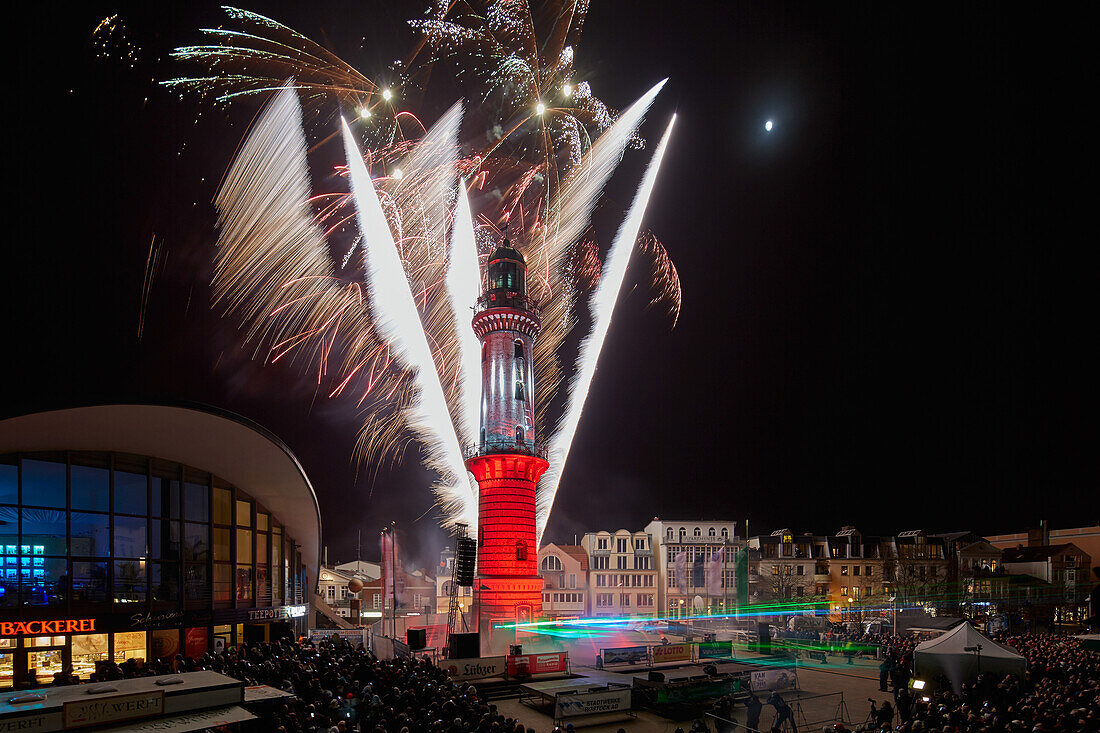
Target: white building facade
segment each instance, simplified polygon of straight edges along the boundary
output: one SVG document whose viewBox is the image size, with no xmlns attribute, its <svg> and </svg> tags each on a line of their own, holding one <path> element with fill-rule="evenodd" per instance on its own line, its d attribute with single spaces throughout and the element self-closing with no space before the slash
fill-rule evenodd
<svg viewBox="0 0 1100 733">
<path fill-rule="evenodd" d="M 736 552 L 744 543 L 736 536 L 736 523 L 732 520 L 707 521 L 691 520 L 664 520 L 655 517 L 645 528 L 644 532 L 656 543 L 654 555 L 657 592 L 656 603 L 661 615 L 677 617 L 701 613 L 717 613 L 736 607 L 735 574 Z M 683 577 L 677 577 L 677 559 L 683 553 Z M 716 554 L 718 578 L 712 578 L 712 584 L 707 582 L 713 571 Z"/>
</svg>

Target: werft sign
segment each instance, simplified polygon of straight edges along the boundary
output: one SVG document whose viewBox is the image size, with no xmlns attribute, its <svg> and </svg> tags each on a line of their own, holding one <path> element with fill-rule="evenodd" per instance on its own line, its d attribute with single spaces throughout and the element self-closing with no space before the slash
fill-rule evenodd
<svg viewBox="0 0 1100 733">
<path fill-rule="evenodd" d="M 116 696 L 95 700 L 80 700 L 63 703 L 63 729 L 76 728 L 147 717 L 164 715 L 164 690 Z"/>
<path fill-rule="evenodd" d="M 81 633 L 95 631 L 95 619 L 62 619 L 58 620 L 36 620 L 28 621 L 0 622 L 0 637 L 55 635 L 70 633 Z"/>
<path fill-rule="evenodd" d="M 466 680 L 492 677 L 505 676 L 507 667 L 505 656 L 496 657 L 461 659 L 439 660 L 438 666 L 445 671 L 451 680 Z"/>
</svg>

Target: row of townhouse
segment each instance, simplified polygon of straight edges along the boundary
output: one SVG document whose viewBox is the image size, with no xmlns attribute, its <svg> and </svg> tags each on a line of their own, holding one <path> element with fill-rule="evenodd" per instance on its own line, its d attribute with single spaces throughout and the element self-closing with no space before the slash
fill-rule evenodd
<svg viewBox="0 0 1100 733">
<path fill-rule="evenodd" d="M 1072 543 L 1051 544 L 1047 535 L 1033 533 L 1027 546 L 1003 549 L 972 532 L 928 533 L 922 530 L 908 530 L 893 536 L 869 536 L 852 527 L 844 527 L 834 536 L 800 534 L 785 528 L 750 540 L 749 601 L 754 604 L 776 599 L 812 598 L 827 604 L 834 619 L 864 618 L 875 609 L 916 607 L 977 617 L 1004 612 L 1022 612 L 1038 621 L 1076 623 L 1086 617 L 1091 556 Z"/>
<path fill-rule="evenodd" d="M 602 617 L 658 617 L 687 614 L 705 609 L 716 611 L 734 607 L 735 552 L 745 544 L 735 534 L 734 521 L 669 521 L 656 518 L 640 531 L 625 530 L 588 532 L 576 545 L 548 544 L 539 550 L 539 569 L 544 580 L 543 615 L 549 618 Z M 676 563 L 680 555 L 685 571 L 686 588 L 677 581 Z M 720 580 L 707 582 L 715 572 L 720 573 Z"/>
<path fill-rule="evenodd" d="M 922 607 L 934 611 L 975 615 L 1044 605 L 1054 620 L 1075 621 L 1087 614 L 1088 575 L 1092 557 L 1071 543 L 1052 544 L 1043 533 L 1032 536 L 1027 547 L 1000 549 L 973 532 L 930 533 L 924 530 L 907 530 L 894 535 L 867 535 L 849 525 L 832 535 L 797 534 L 786 528 L 745 540 L 737 536 L 735 521 L 663 520 L 655 517 L 644 529 L 588 532 L 578 545 L 549 544 L 540 549 L 539 565 L 544 581 L 544 616 L 551 618 L 590 617 L 672 617 L 723 612 L 737 607 L 738 556 L 744 549 L 748 604 L 802 600 L 825 604 L 834 620 L 862 618 L 882 609 Z"/>
</svg>

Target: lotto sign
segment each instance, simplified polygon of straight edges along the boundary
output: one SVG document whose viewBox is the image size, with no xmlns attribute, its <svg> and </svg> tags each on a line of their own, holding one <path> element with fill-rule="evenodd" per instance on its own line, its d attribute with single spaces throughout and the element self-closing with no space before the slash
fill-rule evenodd
<svg viewBox="0 0 1100 733">
<path fill-rule="evenodd" d="M 520 655 L 507 657 L 507 668 L 509 676 L 516 676 L 522 672 L 526 674 L 536 674 L 566 672 L 568 667 L 567 653 L 563 652 L 556 653 Z"/>
<path fill-rule="evenodd" d="M 652 659 L 653 663 L 680 661 L 689 660 L 691 657 L 691 644 L 676 644 L 660 645 L 652 647 Z"/>
</svg>

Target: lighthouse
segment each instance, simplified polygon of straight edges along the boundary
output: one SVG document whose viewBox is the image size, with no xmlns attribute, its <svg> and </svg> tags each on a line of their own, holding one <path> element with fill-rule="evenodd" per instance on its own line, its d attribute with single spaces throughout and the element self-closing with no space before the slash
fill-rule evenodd
<svg viewBox="0 0 1100 733">
<path fill-rule="evenodd" d="M 536 484 L 549 465 L 538 442 L 535 424 L 533 346 L 541 328 L 539 313 L 527 295 L 527 270 L 524 258 L 506 239 L 490 256 L 487 266 L 486 288 L 476 304 L 472 327 L 481 344 L 482 388 L 479 443 L 465 462 L 479 486 L 478 555 L 475 598 L 479 605 L 479 629 L 492 629 L 492 622 L 522 623 L 539 618 L 542 608 L 542 581 L 537 572 L 535 498 Z"/>
</svg>

